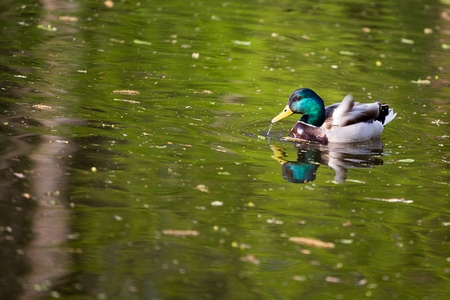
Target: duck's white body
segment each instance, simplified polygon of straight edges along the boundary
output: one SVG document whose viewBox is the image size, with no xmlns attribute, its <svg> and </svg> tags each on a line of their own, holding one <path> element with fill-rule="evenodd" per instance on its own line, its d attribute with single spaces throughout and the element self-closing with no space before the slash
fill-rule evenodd
<svg viewBox="0 0 450 300">
<path fill-rule="evenodd" d="M 396 115 L 393 110 L 386 107 L 386 110 L 383 114 L 384 118 L 379 118 L 380 112 L 380 103 L 378 102 L 367 104 L 361 104 L 354 102 L 353 96 L 348 94 L 341 103 L 331 105 L 325 108 L 325 122 L 319 127 L 314 126 L 301 121 L 297 122 L 291 130 L 290 137 L 296 139 L 317 141 L 325 143 L 345 143 L 360 142 L 369 140 L 379 138 L 383 131 L 385 125 L 394 119 Z"/>
</svg>

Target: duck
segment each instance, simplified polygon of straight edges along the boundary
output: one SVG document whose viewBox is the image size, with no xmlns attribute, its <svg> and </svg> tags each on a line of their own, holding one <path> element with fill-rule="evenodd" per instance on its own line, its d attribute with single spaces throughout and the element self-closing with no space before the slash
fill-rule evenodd
<svg viewBox="0 0 450 300">
<path fill-rule="evenodd" d="M 323 144 L 334 143 L 351 143 L 367 141 L 374 139 L 379 139 L 385 126 L 395 118 L 396 114 L 387 104 L 382 104 L 379 102 L 361 104 L 355 101 L 352 95 L 348 94 L 341 102 L 325 107 L 322 98 L 309 88 L 302 88 L 294 91 L 290 96 L 287 104 L 283 111 L 271 120 L 271 126 L 275 123 L 293 114 L 302 114 L 301 118 L 296 122 L 289 134 L 285 139 L 292 141 L 307 141 L 318 142 Z"/>
</svg>

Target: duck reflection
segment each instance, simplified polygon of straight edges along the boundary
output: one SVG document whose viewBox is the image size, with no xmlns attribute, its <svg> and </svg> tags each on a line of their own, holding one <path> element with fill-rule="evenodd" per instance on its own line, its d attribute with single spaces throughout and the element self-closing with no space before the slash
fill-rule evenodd
<svg viewBox="0 0 450 300">
<path fill-rule="evenodd" d="M 383 161 L 379 157 L 382 153 L 382 140 L 373 140 L 368 142 L 353 144 L 334 144 L 324 145 L 306 142 L 302 143 L 295 143 L 294 146 L 297 150 L 297 161 L 288 161 L 286 153 L 281 146 L 270 145 L 273 152 L 272 157 L 280 163 L 282 167 L 282 176 L 286 181 L 294 183 L 307 183 L 315 180 L 317 170 L 322 164 L 331 167 L 336 173 L 334 181 L 341 184 L 347 180 L 347 168 L 372 168 L 376 165 L 382 165 Z"/>
</svg>

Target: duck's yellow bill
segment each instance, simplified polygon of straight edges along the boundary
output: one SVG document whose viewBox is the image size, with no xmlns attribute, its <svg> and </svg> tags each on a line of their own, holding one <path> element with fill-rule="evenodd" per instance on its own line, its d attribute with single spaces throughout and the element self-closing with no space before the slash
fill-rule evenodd
<svg viewBox="0 0 450 300">
<path fill-rule="evenodd" d="M 287 105 L 282 112 L 271 120 L 271 124 L 272 124 L 281 120 L 293 114 L 293 113 L 289 107 L 289 105 Z"/>
</svg>

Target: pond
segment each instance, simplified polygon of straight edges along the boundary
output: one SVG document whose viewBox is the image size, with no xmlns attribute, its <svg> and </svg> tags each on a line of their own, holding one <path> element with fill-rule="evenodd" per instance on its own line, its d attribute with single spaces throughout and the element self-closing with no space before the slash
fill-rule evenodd
<svg viewBox="0 0 450 300">
<path fill-rule="evenodd" d="M 275 1 L 271 0 L 229 1 L 56 1 L 6 0 L 1 4 L 0 175 L 0 208 L 1 256 L 0 294 L 6 299 L 446 299 L 450 297 L 449 123 L 450 3 L 446 0 L 362 1 Z M 284 140 L 297 119 L 294 115 L 275 124 L 267 136 L 271 119 L 284 109 L 290 94 L 298 88 L 312 88 L 330 105 L 341 101 L 349 92 L 361 103 L 382 101 L 398 114 L 385 128 L 381 138 L 362 143 L 325 145 Z"/>
</svg>

